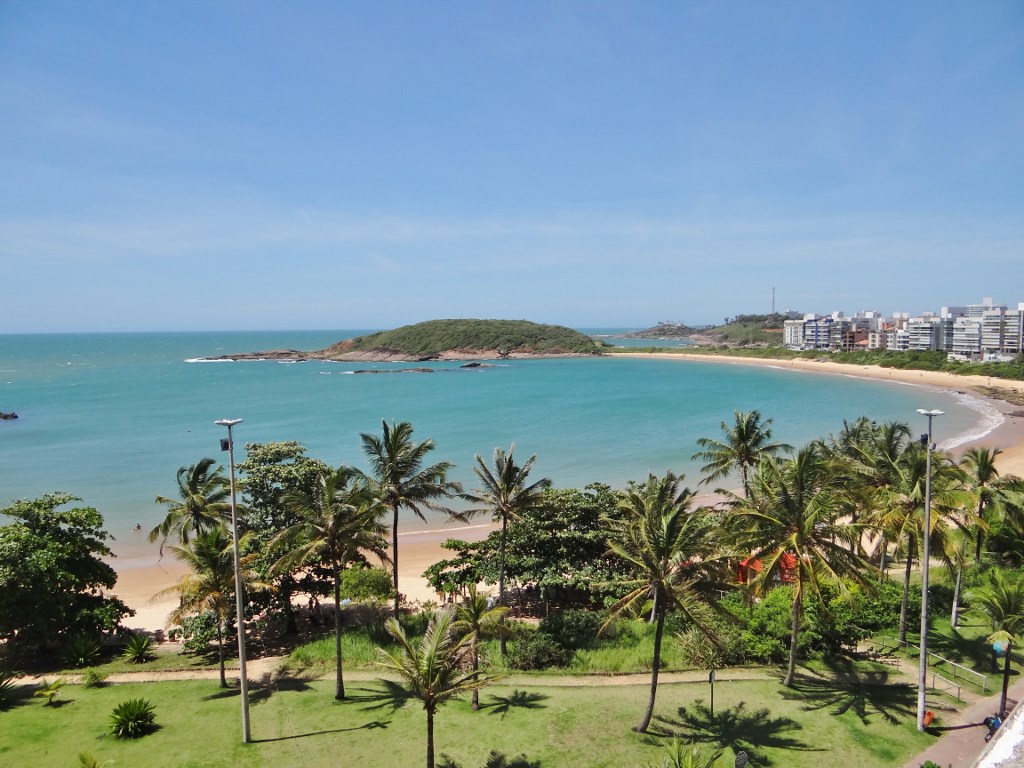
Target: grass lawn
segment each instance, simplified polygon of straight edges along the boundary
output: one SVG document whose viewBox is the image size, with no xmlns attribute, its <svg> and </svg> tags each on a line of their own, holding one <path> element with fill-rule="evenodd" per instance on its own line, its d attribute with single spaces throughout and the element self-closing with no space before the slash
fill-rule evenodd
<svg viewBox="0 0 1024 768">
<path fill-rule="evenodd" d="M 725 749 L 719 765 L 731 767 L 735 750 L 746 750 L 753 766 L 833 767 L 838 757 L 857 768 L 881 768 L 896 765 L 928 746 L 935 737 L 919 734 L 914 727 L 914 687 L 888 681 L 883 673 L 834 671 L 839 682 L 807 672 L 792 691 L 771 680 L 716 683 L 714 716 L 709 712 L 708 684 L 673 684 L 660 687 L 653 726 L 662 736 L 631 733 L 646 701 L 647 687 L 610 685 L 569 687 L 545 686 L 540 676 L 536 684 L 494 685 L 481 692 L 482 710 L 475 713 L 461 700 L 442 708 L 436 719 L 437 754 L 446 753 L 465 768 L 481 767 L 491 749 L 553 768 L 635 768 L 661 761 L 661 740 L 672 732 Z M 39 699 L 25 698 L 0 715 L 0 766 L 74 766 L 82 750 L 118 766 L 336 766 L 416 766 L 425 762 L 425 716 L 418 702 L 397 702 L 386 682 L 349 680 L 350 701 L 335 703 L 331 681 L 284 680 L 277 688 L 253 690 L 252 744 L 240 745 L 239 701 L 235 691 L 222 692 L 212 680 L 111 685 L 100 688 L 65 686 L 56 707 L 45 707 Z M 159 730 L 136 741 L 119 741 L 105 732 L 114 705 L 137 696 L 154 702 Z"/>
</svg>

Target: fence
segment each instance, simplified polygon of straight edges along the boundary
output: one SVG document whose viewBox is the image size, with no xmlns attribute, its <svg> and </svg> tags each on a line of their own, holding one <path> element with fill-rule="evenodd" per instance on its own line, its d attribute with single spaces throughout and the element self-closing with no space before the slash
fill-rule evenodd
<svg viewBox="0 0 1024 768">
<path fill-rule="evenodd" d="M 928 652 L 929 662 L 929 667 L 939 667 L 945 664 L 949 668 L 953 681 L 948 680 L 944 677 L 933 672 L 933 679 L 936 675 L 950 685 L 957 688 L 959 699 L 959 685 L 955 681 L 963 679 L 981 687 L 984 693 L 989 693 L 989 680 L 987 675 L 978 672 L 932 652 Z M 883 635 L 880 640 L 895 650 L 905 650 L 909 655 L 920 657 L 920 647 L 908 641 L 901 642 L 898 638 Z"/>
</svg>

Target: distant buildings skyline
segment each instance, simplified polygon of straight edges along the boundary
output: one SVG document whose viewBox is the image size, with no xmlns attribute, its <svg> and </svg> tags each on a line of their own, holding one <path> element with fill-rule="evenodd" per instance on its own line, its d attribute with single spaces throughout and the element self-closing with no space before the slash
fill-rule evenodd
<svg viewBox="0 0 1024 768">
<path fill-rule="evenodd" d="M 944 306 L 937 312 L 926 311 L 918 315 L 896 311 L 889 318 L 876 311 L 862 311 L 849 318 L 839 310 L 826 315 L 811 313 L 784 321 L 784 345 L 789 349 L 841 351 L 886 349 L 896 351 L 942 351 L 952 360 L 975 361 L 1009 361 L 1024 353 L 1024 302 L 1017 302 L 1015 309 L 1005 304 L 994 304 L 992 297 L 984 297 L 981 303 L 956 306 Z"/>
</svg>

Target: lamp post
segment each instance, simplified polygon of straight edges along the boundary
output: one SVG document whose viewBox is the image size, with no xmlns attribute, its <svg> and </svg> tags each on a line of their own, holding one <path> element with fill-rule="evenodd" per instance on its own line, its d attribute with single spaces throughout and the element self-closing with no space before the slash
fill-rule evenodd
<svg viewBox="0 0 1024 768">
<path fill-rule="evenodd" d="M 236 485 L 232 427 L 244 421 L 241 419 L 222 419 L 214 421 L 215 425 L 228 427 L 228 440 L 221 440 L 221 449 L 229 451 L 231 513 L 234 569 L 236 600 L 236 618 L 238 626 L 238 643 L 240 686 L 242 714 L 242 743 L 250 743 L 250 730 L 248 688 L 246 663 L 243 587 L 240 563 L 238 528 L 236 506 Z"/>
<path fill-rule="evenodd" d="M 917 412 L 927 417 L 928 423 L 927 433 L 921 437 L 927 451 L 926 466 L 925 512 L 922 539 L 922 554 L 921 558 L 922 586 L 919 676 L 917 723 L 919 732 L 925 730 L 926 705 L 928 606 L 931 511 L 931 491 L 932 423 L 933 417 L 940 416 L 945 412 L 938 410 L 917 409 Z"/>
</svg>

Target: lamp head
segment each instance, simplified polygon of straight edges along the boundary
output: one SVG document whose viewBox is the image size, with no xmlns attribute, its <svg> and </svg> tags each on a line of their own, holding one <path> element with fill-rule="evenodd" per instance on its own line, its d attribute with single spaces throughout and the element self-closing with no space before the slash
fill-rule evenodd
<svg viewBox="0 0 1024 768">
<path fill-rule="evenodd" d="M 938 410 L 937 409 L 929 410 L 920 408 L 916 411 L 923 415 L 931 417 L 944 415 L 944 411 Z"/>
<path fill-rule="evenodd" d="M 225 426 L 229 428 L 242 422 L 244 420 L 239 418 L 237 419 L 223 419 L 215 420 L 215 425 L 221 426 Z"/>
</svg>

